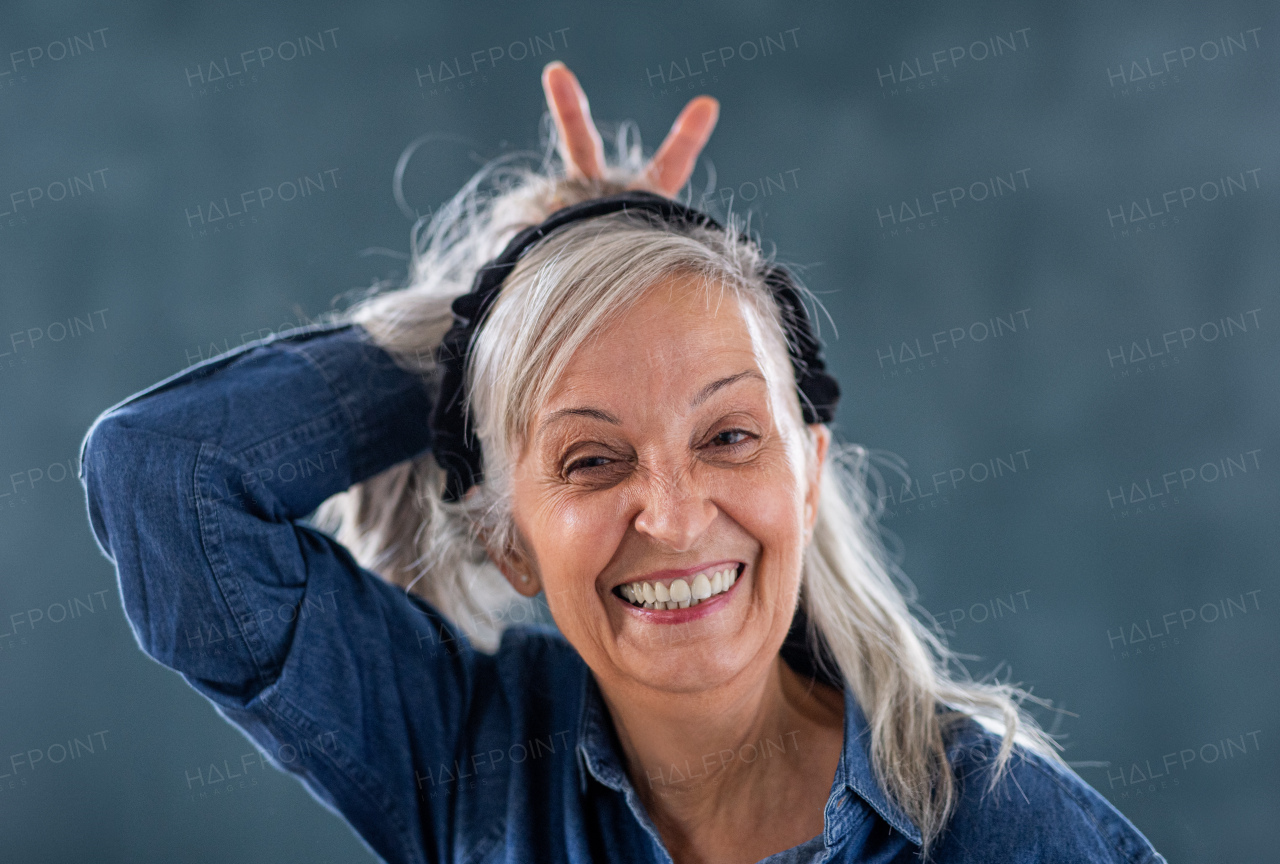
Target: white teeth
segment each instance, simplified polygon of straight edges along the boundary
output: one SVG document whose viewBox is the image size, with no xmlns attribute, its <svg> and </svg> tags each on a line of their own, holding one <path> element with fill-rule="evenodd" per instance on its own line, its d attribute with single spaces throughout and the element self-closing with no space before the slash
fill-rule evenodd
<svg viewBox="0 0 1280 864">
<path fill-rule="evenodd" d="M 635 582 L 621 585 L 616 593 L 636 606 L 658 610 L 665 609 L 688 608 L 725 591 L 734 585 L 738 577 L 737 566 L 732 566 L 713 573 L 699 573 L 690 580 L 681 578 L 673 580 L 669 586 L 659 582 Z"/>
<path fill-rule="evenodd" d="M 691 589 L 691 597 L 695 600 L 702 600 L 710 597 L 712 593 L 711 582 L 705 574 L 700 573 L 694 579 Z"/>
</svg>

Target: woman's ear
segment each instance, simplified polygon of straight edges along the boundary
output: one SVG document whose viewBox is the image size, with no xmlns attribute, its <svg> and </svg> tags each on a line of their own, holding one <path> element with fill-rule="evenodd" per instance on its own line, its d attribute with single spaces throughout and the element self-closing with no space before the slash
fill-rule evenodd
<svg viewBox="0 0 1280 864">
<path fill-rule="evenodd" d="M 814 458 L 809 466 L 808 481 L 805 496 L 805 529 L 806 545 L 811 539 L 816 520 L 821 493 L 821 479 L 831 440 L 831 433 L 827 424 L 810 424 L 808 428 L 814 436 L 815 442 Z"/>
<path fill-rule="evenodd" d="M 481 537 L 485 544 L 489 558 L 497 567 L 515 591 L 528 598 L 534 597 L 542 590 L 541 581 L 526 555 L 517 550 L 497 550 L 488 542 L 488 538 L 482 530 Z"/>
<path fill-rule="evenodd" d="M 527 598 L 534 598 L 541 590 L 540 579 L 522 566 L 515 564 L 508 559 L 502 558 L 495 558 L 491 552 L 490 556 L 509 583 L 518 593 Z"/>
</svg>

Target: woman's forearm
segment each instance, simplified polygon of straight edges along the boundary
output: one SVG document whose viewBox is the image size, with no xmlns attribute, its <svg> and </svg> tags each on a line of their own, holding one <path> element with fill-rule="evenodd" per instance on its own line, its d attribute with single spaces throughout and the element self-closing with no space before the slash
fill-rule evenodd
<svg viewBox="0 0 1280 864">
<path fill-rule="evenodd" d="M 354 324 L 321 329 L 293 337 L 254 344 L 194 366 L 139 393 L 103 413 L 87 435 L 81 456 L 85 473 L 117 469 L 112 448 L 96 447 L 94 439 L 104 424 L 174 436 L 221 447 L 260 464 L 226 484 L 199 490 L 208 497 L 254 497 L 259 490 L 276 498 L 287 509 L 272 515 L 288 519 L 307 515 L 327 497 L 429 447 L 430 393 L 419 377 L 400 368 Z M 311 446 L 298 450 L 296 441 L 308 439 Z M 296 455 L 293 463 L 273 456 Z"/>
</svg>

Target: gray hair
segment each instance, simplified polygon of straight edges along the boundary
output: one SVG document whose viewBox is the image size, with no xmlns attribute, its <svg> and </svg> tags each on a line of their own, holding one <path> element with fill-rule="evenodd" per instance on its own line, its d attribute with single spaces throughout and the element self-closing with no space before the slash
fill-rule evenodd
<svg viewBox="0 0 1280 864">
<path fill-rule="evenodd" d="M 576 350 L 632 306 L 646 288 L 670 276 L 689 274 L 737 299 L 749 321 L 770 389 L 787 400 L 779 421 L 803 441 L 806 458 L 816 458 L 814 434 L 804 425 L 778 307 L 763 279 L 770 260 L 732 218 L 725 231 L 687 226 L 660 228 L 621 213 L 566 226 L 530 250 L 513 270 L 473 344 L 468 371 L 469 410 L 482 448 L 486 480 L 461 502 L 443 502 L 444 476 L 430 452 L 383 472 L 324 503 L 318 520 L 348 546 L 361 564 L 429 601 L 483 650 L 493 650 L 506 623 L 532 613 L 489 560 L 487 548 L 514 549 L 521 545 L 512 517 L 508 474 L 530 421 Z M 1057 762 L 1056 744 L 1021 708 L 1023 700 L 1043 702 L 1011 684 L 973 680 L 939 636 L 911 614 L 915 590 L 887 553 L 878 527 L 882 503 L 870 486 L 882 482 L 871 451 L 834 440 L 822 474 L 816 525 L 803 562 L 800 602 L 808 618 L 811 644 L 824 647 L 869 720 L 873 768 L 892 798 L 921 829 L 926 854 L 955 809 L 958 790 L 946 753 L 946 732 L 965 715 L 1004 735 L 989 783 L 993 789 L 1007 768 L 1015 742 Z M 407 287 L 370 296 L 351 309 L 348 315 L 407 368 L 432 376 L 435 350 L 452 321 L 450 302 L 469 289 L 475 274 L 516 232 L 575 202 L 623 191 L 639 172 L 639 144 L 625 145 L 625 128 L 618 161 L 601 181 L 567 180 L 544 163 L 540 171 L 519 167 L 509 158 L 490 163 L 429 221 L 414 225 L 413 263 Z"/>
</svg>

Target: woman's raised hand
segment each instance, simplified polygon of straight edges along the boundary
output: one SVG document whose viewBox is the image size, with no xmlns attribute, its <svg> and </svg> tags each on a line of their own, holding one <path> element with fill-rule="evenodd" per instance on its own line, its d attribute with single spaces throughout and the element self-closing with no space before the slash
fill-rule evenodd
<svg viewBox="0 0 1280 864">
<path fill-rule="evenodd" d="M 598 178 L 602 176 L 605 163 L 602 139 L 592 119 L 587 98 L 573 73 L 559 60 L 544 67 L 542 78 L 543 89 L 558 131 L 558 149 L 570 177 Z M 692 99 L 678 116 L 662 145 L 645 167 L 641 181 L 633 186 L 673 197 L 682 189 L 694 170 L 696 159 L 709 138 L 718 119 L 719 105 L 717 99 L 704 95 Z"/>
</svg>

